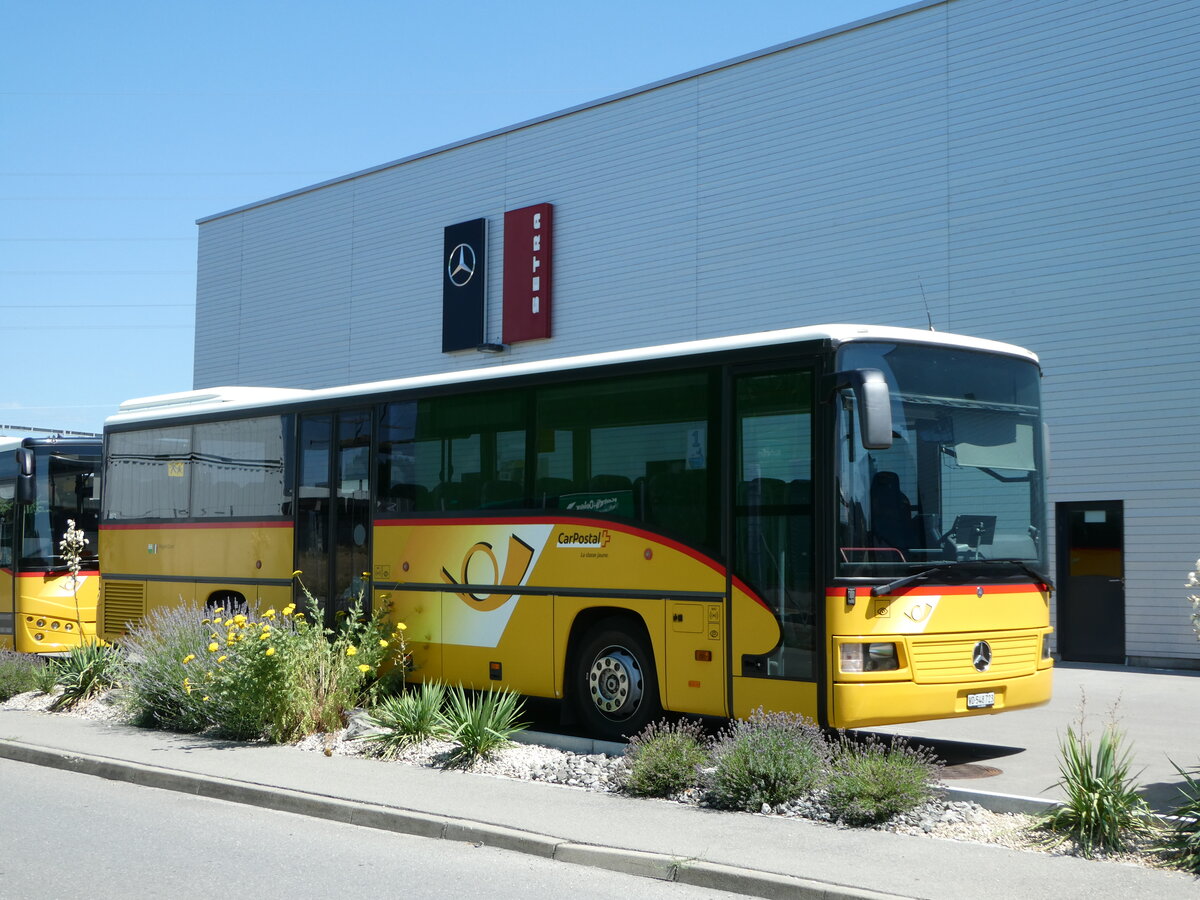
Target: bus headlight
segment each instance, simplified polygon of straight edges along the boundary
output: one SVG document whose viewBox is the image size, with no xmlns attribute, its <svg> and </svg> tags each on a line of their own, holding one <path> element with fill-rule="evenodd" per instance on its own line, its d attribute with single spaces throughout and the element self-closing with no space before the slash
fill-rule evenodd
<svg viewBox="0 0 1200 900">
<path fill-rule="evenodd" d="M 899 662 L 895 642 L 881 643 L 841 643 L 840 648 L 840 670 L 844 673 L 860 673 L 898 670 Z"/>
<path fill-rule="evenodd" d="M 1051 658 L 1051 650 L 1050 633 L 1044 633 L 1042 639 L 1042 651 L 1041 656 L 1043 660 L 1047 660 Z"/>
</svg>

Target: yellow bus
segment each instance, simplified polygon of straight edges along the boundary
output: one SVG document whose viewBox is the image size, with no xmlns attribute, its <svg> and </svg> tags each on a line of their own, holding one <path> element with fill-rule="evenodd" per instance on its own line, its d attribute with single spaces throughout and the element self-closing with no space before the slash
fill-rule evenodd
<svg viewBox="0 0 1200 900">
<path fill-rule="evenodd" d="M 848 727 L 990 713 L 1044 703 L 1051 691 L 1049 587 L 1045 569 L 1044 445 L 1037 358 L 1016 346 L 946 334 L 874 326 L 828 325 L 317 390 L 219 388 L 129 401 L 107 423 L 101 536 L 103 635 L 116 640 L 150 609 L 181 601 L 282 605 L 293 598 L 295 568 L 333 614 L 361 593 L 407 624 L 416 677 L 564 700 L 593 735 L 609 738 L 632 734 L 663 712 L 742 717 L 759 707 L 800 712 L 830 726 Z"/>
<path fill-rule="evenodd" d="M 94 635 L 100 572 L 97 561 L 101 442 L 99 438 L 58 437 L 0 439 L 0 647 L 30 653 L 64 653 Z M 59 547 L 71 520 L 89 539 L 78 576 L 70 571 Z"/>
</svg>

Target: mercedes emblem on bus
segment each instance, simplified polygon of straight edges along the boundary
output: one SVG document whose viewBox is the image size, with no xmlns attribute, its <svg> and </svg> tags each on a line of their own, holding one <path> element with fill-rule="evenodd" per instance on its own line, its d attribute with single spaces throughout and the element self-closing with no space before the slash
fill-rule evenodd
<svg viewBox="0 0 1200 900">
<path fill-rule="evenodd" d="M 974 647 L 973 652 L 973 664 L 977 671 L 983 672 L 987 670 L 990 666 L 992 658 L 992 651 L 990 646 L 987 641 L 980 640 Z"/>
</svg>

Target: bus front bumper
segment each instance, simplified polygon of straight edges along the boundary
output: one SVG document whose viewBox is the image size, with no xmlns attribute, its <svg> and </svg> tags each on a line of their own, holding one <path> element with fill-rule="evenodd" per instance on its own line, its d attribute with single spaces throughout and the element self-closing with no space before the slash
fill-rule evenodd
<svg viewBox="0 0 1200 900">
<path fill-rule="evenodd" d="M 1028 676 L 1011 677 L 992 683 L 917 684 L 910 681 L 890 682 L 838 683 L 833 684 L 829 726 L 839 728 L 849 728 L 975 715 L 984 715 L 1041 705 L 1050 700 L 1054 668 L 1047 666 Z M 992 705 L 968 706 L 988 703 Z"/>
</svg>

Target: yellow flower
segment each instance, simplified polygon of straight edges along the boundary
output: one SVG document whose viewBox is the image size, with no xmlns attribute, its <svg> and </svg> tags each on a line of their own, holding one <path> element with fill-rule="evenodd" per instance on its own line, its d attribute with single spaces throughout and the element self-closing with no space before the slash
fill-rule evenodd
<svg viewBox="0 0 1200 900">
<path fill-rule="evenodd" d="M 234 626 L 234 621 L 231 617 L 230 619 L 225 620 L 224 625 L 226 628 L 230 628 Z"/>
<path fill-rule="evenodd" d="M 357 648 L 352 645 L 347 647 L 346 652 L 346 656 L 353 656 L 357 654 Z"/>
<path fill-rule="evenodd" d="M 187 664 L 196 658 L 194 654 L 188 654 L 182 661 L 183 664 Z"/>
<path fill-rule="evenodd" d="M 397 623 L 395 627 L 395 632 L 401 632 L 407 630 L 407 625 L 404 623 Z"/>
<path fill-rule="evenodd" d="M 271 635 L 268 631 L 264 631 L 260 634 L 259 639 L 260 641 L 268 639 Z"/>
<path fill-rule="evenodd" d="M 299 619 L 304 619 L 305 617 L 303 612 L 299 612 L 295 613 L 294 618 Z"/>
<path fill-rule="evenodd" d="M 205 618 L 201 620 L 202 625 L 203 624 L 211 624 L 212 620 L 208 618 Z"/>
<path fill-rule="evenodd" d="M 192 691 L 192 687 L 188 679 L 186 677 L 183 682 L 183 686 L 185 689 L 186 693 L 190 694 Z"/>
<path fill-rule="evenodd" d="M 213 615 L 215 616 L 219 615 L 224 612 L 223 607 L 216 607 L 213 611 Z"/>
<path fill-rule="evenodd" d="M 371 671 L 371 666 L 364 664 L 358 665 L 358 670 L 363 673 L 367 673 L 367 672 Z"/>
<path fill-rule="evenodd" d="M 268 647 L 265 652 L 265 656 L 273 656 L 275 653 L 275 649 L 272 647 Z"/>
<path fill-rule="evenodd" d="M 240 614 L 233 618 L 234 623 L 240 625 L 244 625 L 247 621 L 247 616 Z"/>
<path fill-rule="evenodd" d="M 210 700 L 210 697 L 208 696 L 204 696 L 202 699 L 207 702 L 208 701 Z"/>
<path fill-rule="evenodd" d="M 273 619 L 276 614 L 275 608 L 270 608 L 262 614 L 263 618 L 269 619 Z"/>
<path fill-rule="evenodd" d="M 388 641 L 384 639 L 380 639 L 378 643 L 380 647 L 385 648 L 389 645 Z"/>
<path fill-rule="evenodd" d="M 208 652 L 216 652 L 218 649 L 218 644 L 214 641 L 208 645 Z"/>
<path fill-rule="evenodd" d="M 220 656 L 219 656 L 217 661 L 218 663 L 222 663 L 228 659 L 227 655 L 222 655 Z"/>
<path fill-rule="evenodd" d="M 302 570 L 294 570 L 291 575 L 291 578 L 295 578 L 298 576 L 302 575 Z"/>
<path fill-rule="evenodd" d="M 282 616 L 290 616 L 295 610 L 295 604 L 290 603 L 282 609 Z"/>
</svg>

